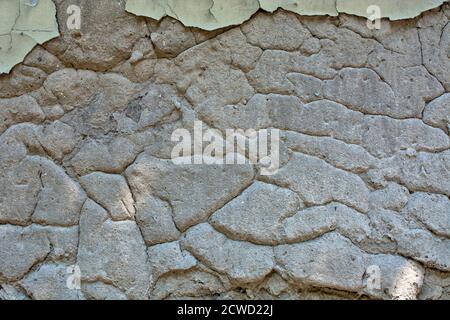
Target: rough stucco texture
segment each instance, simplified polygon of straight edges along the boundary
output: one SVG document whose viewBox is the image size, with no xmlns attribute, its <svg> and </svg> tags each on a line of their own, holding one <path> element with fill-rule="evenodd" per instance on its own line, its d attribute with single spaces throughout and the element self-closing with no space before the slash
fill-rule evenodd
<svg viewBox="0 0 450 320">
<path fill-rule="evenodd" d="M 326 15 L 335 16 L 341 13 L 345 13 L 372 18 L 372 13 L 367 9 L 373 5 L 379 6 L 381 17 L 393 20 L 412 18 L 427 10 L 438 7 L 449 0 L 392 0 L 296 0 L 191 0 L 127 0 L 126 10 L 137 15 L 144 16 L 159 20 L 164 17 L 168 16 L 178 19 L 186 26 L 212 30 L 239 24 L 247 20 L 260 9 L 271 12 L 280 8 L 303 15 Z M 59 35 L 55 7 L 52 0 L 3 0 L 0 4 L 0 57 L 0 74 L 9 72 L 14 66 L 23 61 L 25 57 L 37 44 L 41 44 Z"/>
<path fill-rule="evenodd" d="M 240 26 L 208 32 L 186 27 L 170 17 L 158 21 L 126 13 L 124 1 L 56 1 L 61 36 L 35 48 L 9 75 L 0 75 L 0 299 L 89 299 L 246 298 L 308 299 L 323 298 L 420 299 L 450 299 L 450 4 L 446 4 L 415 19 L 391 22 L 384 19 L 380 30 L 368 30 L 365 19 L 342 14 L 337 17 L 308 17 L 281 10 L 272 13 L 260 12 Z M 216 166 L 200 165 L 175 165 L 169 160 L 174 143 L 169 140 L 175 128 L 190 128 L 196 118 L 212 128 L 277 128 L 281 130 L 281 169 L 273 176 L 261 176 L 253 165 Z M 75 3 L 82 8 L 82 30 L 66 31 L 67 5 Z M 67 268 L 76 265 L 81 269 L 81 290 L 67 288 Z M 368 286 L 370 266 L 379 267 L 381 287 Z"/>
</svg>

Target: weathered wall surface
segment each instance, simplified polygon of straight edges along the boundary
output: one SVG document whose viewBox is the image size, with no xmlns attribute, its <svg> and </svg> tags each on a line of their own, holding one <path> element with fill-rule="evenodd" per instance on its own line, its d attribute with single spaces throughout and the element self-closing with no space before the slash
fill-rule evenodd
<svg viewBox="0 0 450 320">
<path fill-rule="evenodd" d="M 170 17 L 157 21 L 125 12 L 125 1 L 56 0 L 61 36 L 35 49 L 8 75 L 0 75 L 0 298 L 69 299 L 260 298 L 315 298 L 450 299 L 450 4 L 446 4 L 415 19 L 391 22 L 383 20 L 381 30 L 368 30 L 365 19 L 343 14 L 337 17 L 308 17 L 281 10 L 271 13 L 259 12 L 243 25 L 209 32 L 186 27 Z M 224 130 L 231 128 L 277 128 L 281 130 L 281 168 L 274 176 L 262 176 L 257 165 L 174 165 L 170 159 L 172 150 L 171 133 L 178 128 L 191 128 L 196 118 L 209 127 Z M 66 30 L 67 5 L 78 4 L 83 12 L 80 32 Z M 68 269 L 76 266 L 81 274 L 81 290 L 73 290 L 67 286 Z M 373 265 L 379 268 L 381 283 L 379 289 L 369 285 Z"/>
<path fill-rule="evenodd" d="M 182 22 L 185 26 L 202 28 L 208 31 L 239 24 L 249 19 L 258 10 L 273 12 L 279 8 L 303 15 L 322 15 L 337 16 L 340 12 L 370 18 L 372 15 L 370 6 L 377 6 L 380 11 L 378 16 L 394 20 L 414 18 L 423 12 L 438 7 L 449 0 L 329 0 L 126 0 L 126 10 L 137 15 L 149 17 L 158 20 L 164 17 L 169 16 Z"/>
</svg>

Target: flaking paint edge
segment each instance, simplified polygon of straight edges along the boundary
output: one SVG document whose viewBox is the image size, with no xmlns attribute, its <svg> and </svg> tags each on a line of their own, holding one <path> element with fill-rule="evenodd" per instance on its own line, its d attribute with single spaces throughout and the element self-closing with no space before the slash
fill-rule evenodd
<svg viewBox="0 0 450 320">
<path fill-rule="evenodd" d="M 380 7 L 382 17 L 394 20 L 413 18 L 428 10 L 438 7 L 449 0 L 308 0 L 127 0 L 126 10 L 137 15 L 150 17 L 159 20 L 166 16 L 172 17 L 181 21 L 184 25 L 208 30 L 212 30 L 240 24 L 246 21 L 260 9 L 271 12 L 280 8 L 303 15 L 323 15 L 336 16 L 340 13 L 344 13 L 368 17 L 367 8 L 371 5 L 376 5 Z M 22 62 L 30 51 L 37 45 L 59 36 L 58 26 L 56 16 L 56 7 L 52 0 L 40 0 L 35 7 L 27 5 L 28 0 L 1 0 L 0 5 L 0 74 L 9 73 L 14 66 Z"/>
<path fill-rule="evenodd" d="M 370 16 L 366 9 L 371 5 L 378 5 L 381 10 L 381 17 L 393 20 L 407 19 L 416 17 L 425 11 L 438 7 L 449 0 L 127 0 L 126 10 L 136 15 L 149 17 L 158 20 L 164 17 L 169 16 L 178 20 L 188 27 L 195 27 L 207 30 L 213 30 L 240 24 L 246 21 L 260 9 L 271 12 L 280 8 L 303 15 L 323 15 L 336 16 L 340 13 L 344 13 L 366 17 Z"/>
<path fill-rule="evenodd" d="M 56 14 L 56 7 L 52 0 L 40 0 L 36 6 L 30 6 L 28 0 L 0 0 L 0 74 L 9 73 L 14 66 L 22 62 L 30 51 L 37 45 L 59 36 Z"/>
</svg>

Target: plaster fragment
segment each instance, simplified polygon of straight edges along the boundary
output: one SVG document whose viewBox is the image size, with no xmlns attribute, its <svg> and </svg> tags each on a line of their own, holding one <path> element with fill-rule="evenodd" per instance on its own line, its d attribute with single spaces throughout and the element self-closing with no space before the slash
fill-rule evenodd
<svg viewBox="0 0 450 320">
<path fill-rule="evenodd" d="M 41 0 L 34 6 L 30 6 L 28 0 L 2 0 L 0 3 L 0 74 L 5 73 L 9 73 L 14 66 L 23 61 L 25 57 L 37 44 L 41 44 L 59 35 L 56 17 L 56 7 L 52 0 Z"/>
<path fill-rule="evenodd" d="M 260 7 L 258 0 L 128 0 L 126 7 L 127 11 L 138 15 L 145 16 L 158 20 L 166 16 L 172 17 L 182 22 L 185 26 L 201 28 L 207 30 L 211 30 L 218 29 L 232 25 L 238 25 L 249 19 Z"/>
<path fill-rule="evenodd" d="M 275 0 L 259 0 L 261 8 L 266 11 L 273 12 L 279 8 L 294 12 L 303 15 L 324 15 L 337 16 L 338 12 L 336 9 L 336 5 L 335 0 Z"/>
</svg>

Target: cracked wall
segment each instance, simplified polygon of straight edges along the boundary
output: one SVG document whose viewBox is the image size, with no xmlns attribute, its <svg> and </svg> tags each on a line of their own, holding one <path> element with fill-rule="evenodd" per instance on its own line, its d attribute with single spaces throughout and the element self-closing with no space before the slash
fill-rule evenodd
<svg viewBox="0 0 450 320">
<path fill-rule="evenodd" d="M 159 20 L 164 17 L 169 16 L 178 19 L 186 26 L 212 30 L 242 23 L 247 20 L 260 9 L 271 12 L 280 8 L 304 15 L 326 15 L 335 16 L 342 12 L 367 17 L 372 17 L 366 10 L 371 5 L 376 5 L 380 7 L 381 18 L 388 18 L 394 20 L 414 18 L 423 12 L 441 5 L 449 0 L 420 0 L 410 1 L 398 0 L 394 2 L 387 0 L 368 0 L 360 1 L 338 0 L 322 0 L 318 1 L 302 0 L 282 0 L 278 1 L 268 0 L 239 0 L 234 2 L 219 0 L 186 1 L 166 0 L 127 0 L 126 8 L 129 12 Z M 0 54 L 2 58 L 0 62 L 0 74 L 9 73 L 14 66 L 23 61 L 25 57 L 37 44 L 41 44 L 59 35 L 54 4 L 53 0 L 3 0 L 0 4 Z"/>
<path fill-rule="evenodd" d="M 213 31 L 186 27 L 168 16 L 159 21 L 126 13 L 124 1 L 57 0 L 56 5 L 61 36 L 35 48 L 10 74 L 0 77 L 0 299 L 168 299 L 172 298 L 315 299 L 450 299 L 450 7 L 449 3 L 404 22 L 383 20 L 381 30 L 368 30 L 365 18 L 344 14 L 334 17 L 301 16 L 288 11 L 259 12 L 241 25 Z M 281 168 L 274 176 L 261 176 L 258 165 L 176 165 L 171 162 L 172 132 L 178 128 L 191 129 L 195 119 L 216 130 L 277 128 L 281 130 Z M 82 30 L 66 30 L 66 6 L 75 3 L 83 9 Z M 77 265 L 81 276 L 81 290 L 67 288 L 68 270 Z M 381 276 L 381 288 L 368 287 L 370 266 L 378 266 Z"/>
<path fill-rule="evenodd" d="M 449 0 L 398 0 L 394 1 L 390 0 L 199 0 L 127 0 L 126 11 L 159 20 L 165 16 L 169 16 L 182 22 L 185 26 L 201 28 L 207 30 L 212 30 L 240 24 L 247 20 L 260 9 L 271 12 L 280 8 L 303 15 L 322 15 L 337 16 L 340 12 L 369 18 L 373 15 L 367 9 L 374 5 L 380 7 L 380 18 L 388 18 L 392 20 L 408 19 L 416 17 L 425 11 L 438 7 Z"/>
</svg>

